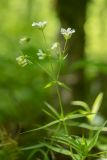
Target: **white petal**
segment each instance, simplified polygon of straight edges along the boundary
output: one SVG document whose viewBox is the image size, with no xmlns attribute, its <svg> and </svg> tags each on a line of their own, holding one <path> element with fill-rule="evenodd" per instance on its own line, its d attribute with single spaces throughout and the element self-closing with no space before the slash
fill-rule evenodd
<svg viewBox="0 0 107 160">
<path fill-rule="evenodd" d="M 67 31 L 63 28 L 61 28 L 61 32 L 62 34 Z"/>
<path fill-rule="evenodd" d="M 71 30 L 71 28 L 69 28 L 68 27 L 67 32 L 70 32 Z"/>
<path fill-rule="evenodd" d="M 37 54 L 38 56 L 42 56 L 44 54 L 39 52 Z"/>
<path fill-rule="evenodd" d="M 75 33 L 75 29 L 70 30 L 73 32 L 71 33 Z"/>
<path fill-rule="evenodd" d="M 32 26 L 35 26 L 37 24 L 34 22 L 33 21 Z"/>
</svg>

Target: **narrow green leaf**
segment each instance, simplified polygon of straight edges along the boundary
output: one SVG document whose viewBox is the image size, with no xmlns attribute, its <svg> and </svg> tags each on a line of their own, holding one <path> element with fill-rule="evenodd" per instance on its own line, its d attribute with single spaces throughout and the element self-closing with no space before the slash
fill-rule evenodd
<svg viewBox="0 0 107 160">
<path fill-rule="evenodd" d="M 79 123 L 81 122 L 77 123 L 79 122 L 73 124 L 78 126 L 78 127 L 90 130 L 95 131 L 93 130 L 98 130 L 100 128 L 98 126 L 94 126 L 84 123 Z"/>
<path fill-rule="evenodd" d="M 44 160 L 49 160 L 48 156 L 46 152 L 42 150 L 39 151 L 43 154 L 44 158 Z"/>
<path fill-rule="evenodd" d="M 92 113 L 97 113 L 100 107 L 103 97 L 103 93 L 99 93 L 99 94 L 95 100 L 93 105 L 92 108 Z"/>
<path fill-rule="evenodd" d="M 30 155 L 27 157 L 27 160 L 31 160 L 34 155 L 38 152 L 38 149 L 31 151 Z"/>
<path fill-rule="evenodd" d="M 84 123 L 78 122 L 71 121 L 73 122 L 71 123 L 67 123 L 68 126 L 77 126 L 81 128 L 88 129 L 89 130 L 96 131 L 101 127 L 97 126 L 96 126 Z M 107 132 L 107 127 L 103 127 L 102 131 L 105 132 Z"/>
<path fill-rule="evenodd" d="M 56 81 L 53 81 L 49 83 L 44 87 L 45 89 L 55 85 L 56 83 Z"/>
<path fill-rule="evenodd" d="M 62 58 L 65 60 L 67 58 L 68 54 L 67 54 Z"/>
<path fill-rule="evenodd" d="M 54 119 L 56 119 L 56 117 L 49 112 L 47 110 L 43 109 L 43 112 L 49 116 Z"/>
<path fill-rule="evenodd" d="M 48 107 L 57 118 L 59 118 L 59 114 L 58 113 L 54 108 L 55 107 L 53 107 L 49 104 L 47 102 L 43 103 Z"/>
<path fill-rule="evenodd" d="M 45 153 L 46 152 L 41 149 L 36 150 L 38 149 L 35 150 L 34 149 L 28 157 L 27 160 L 31 160 L 36 153 L 39 152 L 44 156 L 44 160 L 49 160 L 48 155 Z"/>
<path fill-rule="evenodd" d="M 57 136 L 53 137 L 53 140 L 60 143 L 65 144 L 65 145 L 70 146 L 77 151 L 79 151 L 79 145 L 77 143 L 73 138 L 65 136 L 59 137 L 55 137 Z"/>
<path fill-rule="evenodd" d="M 36 144 L 38 145 L 34 145 L 26 147 L 21 148 L 20 150 L 25 151 L 34 149 L 38 149 L 44 147 L 44 144 Z"/>
<path fill-rule="evenodd" d="M 59 81 L 57 81 L 57 84 L 62 87 L 68 90 L 71 90 L 71 88 L 70 88 L 66 85 L 63 83 Z"/>
<path fill-rule="evenodd" d="M 107 122 L 107 120 L 99 129 L 93 138 L 91 138 L 90 143 L 88 145 L 88 151 L 90 151 L 96 144 L 100 133 L 103 128 Z"/>
<path fill-rule="evenodd" d="M 97 114 L 98 111 L 101 105 L 101 104 L 103 97 L 103 93 L 99 93 L 95 100 L 93 105 L 92 108 L 91 112 Z M 95 115 L 92 115 L 88 117 L 91 122 L 94 118 L 95 116 Z"/>
<path fill-rule="evenodd" d="M 69 120 L 79 118 L 86 117 L 92 113 L 82 114 L 71 114 L 73 113 L 69 114 L 71 113 L 67 114 L 64 118 L 64 120 Z"/>
<path fill-rule="evenodd" d="M 72 155 L 70 151 L 61 147 L 58 147 L 47 144 L 44 144 L 45 146 L 55 152 L 68 156 L 72 157 Z"/>
<path fill-rule="evenodd" d="M 103 97 L 103 93 L 100 93 L 95 100 L 93 105 L 92 108 L 92 113 L 97 113 L 101 105 L 101 104 Z"/>
<path fill-rule="evenodd" d="M 80 106 L 85 109 L 85 110 L 89 112 L 90 110 L 90 109 L 87 103 L 86 103 L 82 101 L 72 101 L 71 104 L 73 105 Z"/>
<path fill-rule="evenodd" d="M 36 131 L 47 128 L 54 125 L 55 124 L 59 123 L 60 121 L 61 120 L 56 120 L 54 121 L 53 121 L 49 123 L 38 128 L 37 128 L 30 130 L 26 131 L 20 134 L 28 133 Z"/>
</svg>

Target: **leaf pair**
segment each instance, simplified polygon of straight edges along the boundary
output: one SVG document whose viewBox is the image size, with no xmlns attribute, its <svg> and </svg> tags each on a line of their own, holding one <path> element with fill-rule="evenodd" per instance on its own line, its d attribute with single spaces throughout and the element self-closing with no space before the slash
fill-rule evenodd
<svg viewBox="0 0 107 160">
<path fill-rule="evenodd" d="M 56 80 L 50 82 L 43 88 L 47 88 L 58 85 L 68 90 L 71 90 L 68 86 L 61 82 Z"/>
<path fill-rule="evenodd" d="M 75 119 L 85 117 L 90 114 L 79 114 L 72 112 L 68 114 L 63 117 L 61 116 L 63 115 L 58 114 L 58 112 L 51 106 L 47 103 L 45 104 L 49 107 L 47 108 L 50 108 L 51 112 L 52 110 L 53 115 L 49 112 L 45 110 L 45 113 L 54 118 L 55 118 L 55 120 L 49 123 L 38 128 L 37 128 L 23 132 L 22 135 L 24 133 L 28 133 L 40 130 L 48 128 L 56 124 L 58 124 L 66 121 Z"/>
</svg>

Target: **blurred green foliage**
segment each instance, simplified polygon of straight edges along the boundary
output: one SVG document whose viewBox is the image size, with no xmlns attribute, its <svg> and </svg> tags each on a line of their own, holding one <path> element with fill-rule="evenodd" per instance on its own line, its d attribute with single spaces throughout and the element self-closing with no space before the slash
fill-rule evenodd
<svg viewBox="0 0 107 160">
<path fill-rule="evenodd" d="M 1 111 L 0 118 L 0 123 L 4 122 L 6 123 L 14 118 L 22 123 L 30 123 L 30 121 L 34 121 L 41 112 L 41 106 L 42 106 L 41 102 L 45 100 L 47 96 L 46 92 L 43 88 L 46 83 L 47 76 L 42 72 L 40 73 L 38 70 L 38 65 L 26 67 L 27 68 L 21 68 L 16 62 L 16 57 L 22 53 L 30 55 L 36 55 L 37 49 L 38 48 L 44 45 L 43 42 L 42 34 L 33 29 L 31 25 L 33 21 L 48 20 L 49 24 L 46 31 L 47 39 L 49 43 L 54 41 L 58 29 L 57 24 L 59 23 L 52 5 L 50 0 L 44 1 L 45 0 L 38 1 L 40 0 L 23 0 L 25 1 L 19 0 L 0 0 L 0 13 L 1 11 L 0 18 L 1 22 L 0 37 L 0 113 Z M 19 43 L 19 39 L 25 36 L 30 37 L 32 42 L 22 47 Z"/>
<path fill-rule="evenodd" d="M 87 14 L 85 27 L 86 35 L 86 53 L 88 58 L 101 61 L 102 60 L 103 62 L 107 62 L 106 58 L 105 58 L 107 55 L 107 23 L 106 19 L 107 13 L 107 1 L 105 0 L 92 0 L 88 3 L 87 8 Z"/>
<path fill-rule="evenodd" d="M 43 48 L 44 44 L 42 34 L 31 27 L 32 21 L 40 21 L 45 20 L 49 23 L 45 31 L 47 37 L 47 41 L 49 45 L 56 40 L 56 37 L 59 30 L 60 24 L 59 20 L 55 11 L 54 6 L 56 1 L 48 0 L 0 0 L 0 19 L 1 23 L 0 30 L 0 124 L 3 124 L 6 129 L 13 134 L 12 136 L 16 135 L 21 129 L 25 130 L 29 125 L 31 129 L 32 128 L 39 123 L 46 120 L 41 111 L 44 106 L 43 102 L 48 99 L 50 100 L 56 101 L 56 99 L 51 99 L 55 96 L 51 96 L 51 90 L 49 91 L 45 90 L 44 87 L 49 80 L 46 74 L 42 70 L 40 73 L 40 69 L 37 64 L 28 66 L 22 69 L 16 62 L 16 57 L 22 54 L 22 53 L 26 54 L 31 55 L 35 57 L 38 48 Z M 107 66 L 106 62 L 107 52 L 107 21 L 105 20 L 107 15 L 107 10 L 106 8 L 107 4 L 107 0 L 91 0 L 87 5 L 86 22 L 84 27 L 86 35 L 86 44 L 85 48 L 86 54 L 86 60 L 80 61 L 69 67 L 71 69 L 78 70 L 78 68 L 85 68 L 87 77 L 86 82 L 87 86 L 90 87 L 90 86 L 87 82 L 91 83 L 88 80 L 95 78 L 100 73 L 107 74 Z M 28 140 L 29 141 L 25 143 L 33 142 L 33 140 L 42 137 L 37 132 L 37 138 L 33 137 L 23 136 L 19 139 L 21 144 Z M 26 45 L 22 47 L 19 43 L 19 39 L 25 36 L 30 37 L 31 41 Z M 98 92 L 101 84 L 99 84 L 95 81 L 93 89 L 94 91 Z M 0 156 L 2 157 L 7 149 L 3 151 L 0 150 Z M 15 146 L 17 151 L 17 145 L 15 141 L 12 141 Z M 66 73 L 68 68 L 63 68 Z M 48 62 L 44 65 L 48 66 Z M 68 80 L 70 81 L 71 76 Z M 78 45 L 77 43 L 73 45 Z M 87 91 L 87 96 L 89 93 Z"/>
</svg>

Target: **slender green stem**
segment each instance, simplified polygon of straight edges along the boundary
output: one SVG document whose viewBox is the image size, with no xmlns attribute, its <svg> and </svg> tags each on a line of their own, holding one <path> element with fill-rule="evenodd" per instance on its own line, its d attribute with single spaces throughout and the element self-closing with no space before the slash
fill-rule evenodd
<svg viewBox="0 0 107 160">
<path fill-rule="evenodd" d="M 53 73 L 55 73 L 52 61 L 51 60 L 50 58 L 50 63 L 53 76 L 56 82 L 56 75 Z"/>
<path fill-rule="evenodd" d="M 58 87 L 58 85 L 56 85 L 56 89 L 58 97 L 60 109 L 62 119 L 64 114 L 63 112 L 63 108 L 61 98 L 60 93 Z"/>
<path fill-rule="evenodd" d="M 59 62 L 59 67 L 57 75 L 57 81 L 59 78 L 60 73 L 61 69 L 61 64 L 62 66 L 61 59 L 61 55 L 60 53 Z"/>
<path fill-rule="evenodd" d="M 63 52 L 63 56 L 65 54 L 66 50 L 67 42 L 67 38 L 65 41 Z"/>
<path fill-rule="evenodd" d="M 71 155 L 73 160 L 77 160 L 76 159 L 74 156 L 71 145 L 70 146 L 70 150 L 72 155 Z"/>
<path fill-rule="evenodd" d="M 45 48 L 47 49 L 47 43 L 46 38 L 44 32 L 44 30 L 42 30 L 42 32 L 45 44 Z"/>
<path fill-rule="evenodd" d="M 59 101 L 60 110 L 61 114 L 61 118 L 63 119 L 63 123 L 65 131 L 65 132 L 68 136 L 68 131 L 65 120 L 64 119 L 64 113 L 62 103 L 60 92 L 57 84 L 56 88 Z M 61 52 L 60 50 L 59 63 L 59 69 L 57 75 L 57 82 L 59 79 L 59 77 L 61 69 L 62 63 L 61 59 L 62 57 Z M 66 40 L 64 49 L 66 49 L 66 46 L 67 42 Z M 64 52 L 65 52 L 65 51 L 64 50 Z"/>
<path fill-rule="evenodd" d="M 61 70 L 62 63 L 61 59 L 62 60 L 61 58 L 63 57 L 66 51 L 67 39 L 66 40 L 64 46 L 64 48 L 61 56 L 61 52 L 60 50 L 59 63 L 59 69 L 57 75 L 57 81 L 59 79 L 59 75 Z"/>
<path fill-rule="evenodd" d="M 45 44 L 45 48 L 47 51 L 47 43 L 45 34 L 43 29 L 42 28 L 42 32 Z M 49 58 L 51 66 L 52 72 L 54 75 L 54 68 L 50 58 Z M 55 78 L 54 77 L 54 79 L 55 79 Z"/>
<path fill-rule="evenodd" d="M 56 86 L 56 88 L 59 102 L 60 110 L 61 114 L 61 118 L 64 119 L 64 114 L 63 109 L 62 102 L 60 94 L 57 83 Z M 60 57 L 59 66 L 59 70 L 57 76 L 58 77 L 54 76 L 54 78 L 56 81 L 59 79 L 59 76 L 61 68 L 61 51 L 60 53 Z M 63 119 L 63 123 L 65 130 L 66 134 L 68 134 L 68 132 L 66 124 L 64 120 Z M 46 47 L 47 49 L 47 45 L 46 38 L 44 32 L 44 30 L 42 30 L 43 35 Z M 54 75 L 54 69 L 53 65 L 51 61 L 51 58 L 50 61 L 52 72 Z M 63 54 L 64 54 L 66 50 L 67 40 L 65 42 Z M 52 77 L 51 74 L 50 76 Z M 56 78 L 55 79 L 55 77 L 56 77 Z"/>
<path fill-rule="evenodd" d="M 61 114 L 61 118 L 62 118 L 65 131 L 65 132 L 68 136 L 68 132 L 66 124 L 64 118 L 64 113 L 63 109 L 62 102 L 60 94 L 58 87 L 57 85 L 56 88 L 59 101 L 60 109 Z"/>
<path fill-rule="evenodd" d="M 67 127 L 65 120 L 64 119 L 63 123 L 65 131 L 66 134 L 69 135 Z"/>
</svg>

